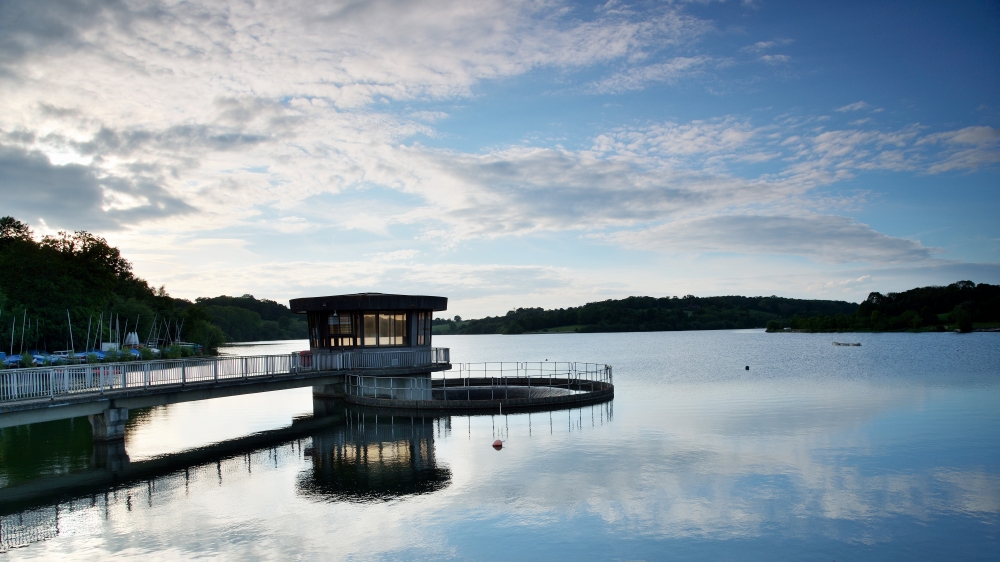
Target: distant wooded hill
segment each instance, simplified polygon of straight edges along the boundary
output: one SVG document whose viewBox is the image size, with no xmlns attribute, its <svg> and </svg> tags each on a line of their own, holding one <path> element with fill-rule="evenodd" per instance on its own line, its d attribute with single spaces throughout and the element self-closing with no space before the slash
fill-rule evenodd
<svg viewBox="0 0 1000 562">
<path fill-rule="evenodd" d="M 220 296 L 211 298 L 201 297 L 196 299 L 196 303 L 204 307 L 212 322 L 223 330 L 228 342 L 264 341 L 269 340 L 305 339 L 309 336 L 305 316 L 293 314 L 289 308 L 275 301 L 267 299 L 257 299 L 251 295 L 247 294 L 240 297 Z"/>
<path fill-rule="evenodd" d="M 700 298 L 689 295 L 682 298 L 631 297 L 619 300 L 608 300 L 565 309 L 519 308 L 501 316 L 470 320 L 434 319 L 434 334 L 518 334 L 530 332 L 601 332 L 702 330 L 748 328 L 766 328 L 770 331 L 793 330 L 815 332 L 858 331 L 916 331 L 969 330 L 1000 326 L 1000 286 L 961 281 L 945 287 L 924 287 L 898 293 L 883 294 L 873 291 L 861 305 L 842 301 L 793 299 L 777 297 L 754 297 L 728 296 Z"/>
<path fill-rule="evenodd" d="M 786 322 L 769 324 L 768 329 L 772 331 L 780 330 L 787 325 L 793 330 L 830 332 L 837 331 L 899 331 L 910 330 L 931 331 L 958 330 L 967 332 L 977 328 L 995 327 L 1000 321 L 1000 286 L 972 282 L 966 280 L 948 285 L 917 288 L 903 292 L 883 294 L 873 291 L 853 314 L 797 315 Z"/>
<path fill-rule="evenodd" d="M 601 301 L 564 309 L 520 308 L 510 311 L 506 315 L 473 320 L 435 320 L 434 334 L 518 334 L 528 332 L 607 332 L 697 330 L 750 328 L 764 328 L 768 321 L 790 319 L 797 316 L 843 315 L 856 313 L 857 304 L 842 301 L 790 299 L 773 296 L 765 297 L 724 296 L 712 297 L 696 297 L 689 295 L 682 298 L 629 297 L 625 299 Z"/>
</svg>

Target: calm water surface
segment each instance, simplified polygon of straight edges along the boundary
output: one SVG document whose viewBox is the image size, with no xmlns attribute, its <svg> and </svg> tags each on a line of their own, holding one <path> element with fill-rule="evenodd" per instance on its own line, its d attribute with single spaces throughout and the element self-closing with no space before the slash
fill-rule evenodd
<svg viewBox="0 0 1000 562">
<path fill-rule="evenodd" d="M 409 418 L 321 403 L 328 415 L 315 417 L 310 388 L 168 406 L 134 413 L 125 439 L 129 463 L 168 463 L 140 481 L 92 486 L 86 494 L 0 508 L 6 558 L 189 557 L 339 559 L 512 559 L 957 560 L 998 559 L 1000 547 L 1000 334 L 766 334 L 760 331 L 435 337 L 435 345 L 451 347 L 453 362 L 570 360 L 613 364 L 617 397 L 607 405 L 529 414 Z M 0 486 L 14 487 L 101 474 L 85 418 L 0 431 Z M 184 457 L 185 451 L 285 428 L 288 432 L 230 451 L 210 449 Z M 228 353 L 271 353 L 303 349 L 305 341 L 228 348 Z M 862 347 L 834 347 L 834 341 L 861 341 Z M 501 452 L 489 447 L 496 437 L 506 442 Z"/>
</svg>

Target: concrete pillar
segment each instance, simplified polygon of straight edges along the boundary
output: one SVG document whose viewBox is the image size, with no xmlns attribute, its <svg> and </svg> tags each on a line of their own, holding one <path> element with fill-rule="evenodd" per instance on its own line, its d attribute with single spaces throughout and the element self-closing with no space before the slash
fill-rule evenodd
<svg viewBox="0 0 1000 562">
<path fill-rule="evenodd" d="M 318 385 L 313 385 L 313 396 L 316 398 L 343 398 L 345 395 L 345 384 L 344 382 L 330 384 Z"/>
<path fill-rule="evenodd" d="M 124 408 L 110 408 L 101 413 L 89 415 L 88 418 L 92 427 L 93 439 L 96 442 L 103 442 L 119 440 L 124 440 L 125 426 L 128 416 L 128 409 Z"/>
</svg>

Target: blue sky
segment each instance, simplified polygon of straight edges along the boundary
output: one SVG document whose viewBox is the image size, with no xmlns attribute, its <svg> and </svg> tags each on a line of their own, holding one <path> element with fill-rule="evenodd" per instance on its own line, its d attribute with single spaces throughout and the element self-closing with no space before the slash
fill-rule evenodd
<svg viewBox="0 0 1000 562">
<path fill-rule="evenodd" d="M 182 298 L 247 293 L 275 299 L 364 291 L 431 293 L 451 297 L 449 315 L 482 316 L 521 306 L 557 307 L 631 295 L 742 294 L 861 300 L 869 293 L 966 280 L 1000 283 L 1000 7 L 994 2 L 563 2 L 557 1 L 177 2 L 137 1 L 5 3 L 0 12 L 0 212 L 22 218 L 40 233 L 87 228 L 121 247 L 143 277 Z"/>
</svg>

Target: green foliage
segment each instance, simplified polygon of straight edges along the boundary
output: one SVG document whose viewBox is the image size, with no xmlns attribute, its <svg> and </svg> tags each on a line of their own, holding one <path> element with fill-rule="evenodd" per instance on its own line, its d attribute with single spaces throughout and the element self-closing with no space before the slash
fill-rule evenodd
<svg viewBox="0 0 1000 562">
<path fill-rule="evenodd" d="M 222 296 L 211 298 L 197 298 L 197 305 L 203 307 L 212 323 L 221 328 L 226 340 L 234 342 L 297 339 L 306 339 L 308 334 L 306 321 L 302 316 L 294 314 L 285 306 L 268 299 L 257 299 L 249 294 L 241 297 Z"/>
<path fill-rule="evenodd" d="M 784 326 L 782 322 L 778 320 L 769 320 L 766 325 L 766 332 L 778 332 L 784 330 Z"/>
<path fill-rule="evenodd" d="M 510 335 L 523 334 L 525 331 L 524 327 L 518 322 L 514 321 L 504 327 L 501 332 L 503 334 Z"/>
<path fill-rule="evenodd" d="M 853 315 L 800 317 L 792 318 L 792 329 L 814 332 L 845 331 L 891 331 L 922 330 L 943 331 L 945 321 L 961 331 L 972 331 L 974 322 L 991 322 L 1000 321 L 1000 286 L 985 284 L 976 284 L 971 281 L 961 281 L 944 287 L 922 287 L 899 293 L 890 293 L 886 295 L 876 292 L 872 292 Z"/>
<path fill-rule="evenodd" d="M 142 347 L 139 351 L 139 359 L 145 361 L 149 361 L 155 359 L 155 355 L 151 349 L 147 347 Z"/>
<path fill-rule="evenodd" d="M 88 353 L 86 356 L 86 362 L 89 364 L 94 364 L 99 363 L 100 359 L 98 355 L 95 353 Z"/>
<path fill-rule="evenodd" d="M 966 303 L 956 306 L 950 316 L 953 323 L 957 326 L 959 331 L 964 332 L 970 332 L 972 329 L 972 325 L 975 314 L 975 307 L 973 303 Z"/>
<path fill-rule="evenodd" d="M 21 367 L 30 367 L 35 366 L 34 360 L 31 354 L 27 353 L 21 353 L 19 363 Z"/>
</svg>

